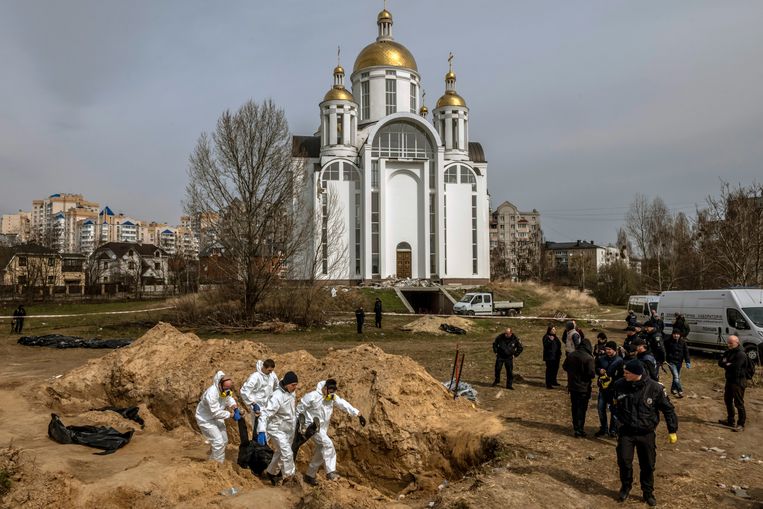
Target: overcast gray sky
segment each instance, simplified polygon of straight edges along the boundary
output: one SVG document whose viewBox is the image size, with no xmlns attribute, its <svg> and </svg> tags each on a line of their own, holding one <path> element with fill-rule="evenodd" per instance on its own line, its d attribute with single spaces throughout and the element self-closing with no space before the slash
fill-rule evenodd
<svg viewBox="0 0 763 509">
<path fill-rule="evenodd" d="M 409 47 L 417 60 L 430 107 L 443 91 L 448 52 L 453 51 L 458 90 L 471 108 L 470 136 L 483 144 L 489 163 L 489 187 L 494 206 L 506 199 L 525 209 L 539 208 L 546 239 L 612 241 L 633 194 L 661 195 L 671 208 L 688 212 L 720 188 L 720 179 L 748 185 L 763 174 L 763 0 L 518 1 L 390 0 L 395 39 Z M 31 200 L 57 192 L 75 192 L 136 217 L 176 223 L 181 215 L 188 156 L 200 132 L 212 129 L 219 114 L 248 100 L 272 98 L 285 108 L 294 134 L 313 134 L 319 122 L 318 103 L 330 86 L 337 45 L 342 47 L 342 64 L 350 69 L 359 50 L 376 37 L 375 18 L 382 1 L 225 1 L 0 0 L 0 213 L 30 208 Z"/>
</svg>

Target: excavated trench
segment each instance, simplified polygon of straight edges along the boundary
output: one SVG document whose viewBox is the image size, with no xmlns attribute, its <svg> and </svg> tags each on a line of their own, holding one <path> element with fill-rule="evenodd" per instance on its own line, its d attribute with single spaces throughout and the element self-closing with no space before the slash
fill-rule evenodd
<svg viewBox="0 0 763 509">
<path fill-rule="evenodd" d="M 299 398 L 322 380 L 335 377 L 339 384 L 339 394 L 359 409 L 368 420 L 367 427 L 360 427 L 357 420 L 335 408 L 330 432 L 338 452 L 338 470 L 348 479 L 391 496 L 410 489 L 433 489 L 445 479 L 458 477 L 471 467 L 490 460 L 494 455 L 502 425 L 491 413 L 480 410 L 466 400 L 456 400 L 421 366 L 410 358 L 387 354 L 377 347 L 364 345 L 345 350 L 333 350 L 320 360 L 303 351 L 275 354 L 262 344 L 248 341 L 202 340 L 192 334 L 183 334 L 167 324 L 159 324 L 132 345 L 90 362 L 42 386 L 45 403 L 54 410 L 70 414 L 104 406 L 143 406 L 148 422 L 156 422 L 155 429 L 162 434 L 179 429 L 196 430 L 194 415 L 199 396 L 210 384 L 215 371 L 222 368 L 239 386 L 250 373 L 256 359 L 274 358 L 279 375 L 292 370 L 300 377 Z M 300 449 L 298 463 L 303 472 L 312 452 L 311 443 Z M 238 444 L 238 433 L 231 421 L 227 426 L 231 443 Z"/>
</svg>

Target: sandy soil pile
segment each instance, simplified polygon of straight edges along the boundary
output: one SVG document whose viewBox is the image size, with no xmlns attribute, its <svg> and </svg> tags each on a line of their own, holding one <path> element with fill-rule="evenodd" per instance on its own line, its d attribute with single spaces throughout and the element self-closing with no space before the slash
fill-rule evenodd
<svg viewBox="0 0 763 509">
<path fill-rule="evenodd" d="M 363 345 L 351 349 L 330 351 L 321 361 L 302 350 L 278 356 L 261 344 L 248 341 L 213 340 L 203 341 L 193 334 L 184 334 L 167 324 L 159 324 L 132 345 L 92 361 L 43 386 L 48 405 L 69 414 L 108 405 L 121 406 L 145 405 L 144 419 L 165 430 L 196 429 L 194 416 L 196 403 L 217 369 L 223 369 L 239 386 L 250 373 L 257 359 L 274 358 L 279 375 L 291 369 L 300 377 L 299 397 L 315 387 L 318 381 L 331 377 L 338 380 L 340 393 L 368 418 L 368 426 L 361 429 L 357 420 L 337 410 L 331 426 L 339 455 L 340 472 L 362 483 L 367 483 L 391 495 L 411 483 L 424 488 L 462 471 L 490 456 L 502 426 L 496 418 L 463 400 L 453 401 L 444 388 L 418 364 L 409 358 L 387 354 L 375 346 Z M 232 444 L 239 441 L 231 420 L 228 431 Z M 312 452 L 307 445 L 299 457 L 304 463 Z"/>
<path fill-rule="evenodd" d="M 452 316 L 444 317 L 433 315 L 425 315 L 401 327 L 401 330 L 411 332 L 432 334 L 443 335 L 448 334 L 440 329 L 440 325 L 444 323 L 461 328 L 469 332 L 473 329 L 474 324 L 471 320 L 457 316 Z"/>
</svg>

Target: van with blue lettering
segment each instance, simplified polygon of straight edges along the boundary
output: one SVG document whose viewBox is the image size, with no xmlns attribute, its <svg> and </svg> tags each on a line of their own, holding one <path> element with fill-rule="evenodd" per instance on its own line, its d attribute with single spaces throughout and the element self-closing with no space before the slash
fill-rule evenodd
<svg viewBox="0 0 763 509">
<path fill-rule="evenodd" d="M 665 334 L 671 333 L 676 313 L 684 315 L 686 322 L 690 329 L 687 341 L 690 347 L 707 351 L 719 351 L 726 348 L 726 340 L 729 335 L 737 335 L 749 358 L 760 363 L 761 345 L 763 341 L 763 289 L 732 289 L 685 291 L 666 291 L 659 296 L 658 311 L 665 324 Z"/>
</svg>

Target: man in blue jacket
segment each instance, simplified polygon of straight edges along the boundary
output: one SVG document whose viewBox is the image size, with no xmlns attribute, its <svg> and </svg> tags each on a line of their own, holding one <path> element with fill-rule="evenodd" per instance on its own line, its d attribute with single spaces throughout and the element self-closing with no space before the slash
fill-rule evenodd
<svg viewBox="0 0 763 509">
<path fill-rule="evenodd" d="M 608 434 L 613 437 L 617 436 L 616 423 L 612 402 L 612 384 L 623 377 L 623 373 L 624 359 L 617 354 L 617 344 L 613 341 L 608 341 L 604 347 L 604 354 L 597 357 L 595 361 L 596 372 L 598 376 L 597 384 L 599 392 L 598 393 L 597 406 L 600 423 L 600 429 L 594 436 L 601 437 Z M 608 407 L 611 416 L 608 428 L 607 412 Z"/>
</svg>

